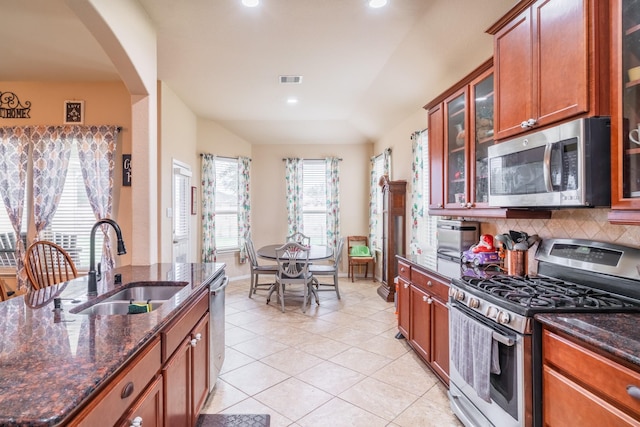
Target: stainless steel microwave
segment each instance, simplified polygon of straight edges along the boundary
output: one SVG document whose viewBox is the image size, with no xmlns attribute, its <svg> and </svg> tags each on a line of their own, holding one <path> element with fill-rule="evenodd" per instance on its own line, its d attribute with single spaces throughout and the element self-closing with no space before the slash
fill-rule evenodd
<svg viewBox="0 0 640 427">
<path fill-rule="evenodd" d="M 579 119 L 490 146 L 488 150 L 489 184 L 489 205 L 497 207 L 525 207 L 529 208 L 610 206 L 611 177 L 610 170 L 610 117 L 592 117 Z"/>
</svg>

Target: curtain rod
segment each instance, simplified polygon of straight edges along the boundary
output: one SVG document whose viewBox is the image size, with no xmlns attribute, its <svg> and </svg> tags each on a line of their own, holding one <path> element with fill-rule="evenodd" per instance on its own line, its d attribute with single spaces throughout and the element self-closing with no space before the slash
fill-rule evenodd
<svg viewBox="0 0 640 427">
<path fill-rule="evenodd" d="M 215 157 L 225 159 L 230 159 L 237 160 L 240 158 L 238 157 L 233 157 L 223 156 L 219 156 L 215 155 Z M 200 157 L 202 157 L 206 154 L 204 153 L 200 153 Z M 252 161 L 252 159 L 249 159 L 249 161 Z"/>
<path fill-rule="evenodd" d="M 323 158 L 321 159 L 301 159 L 303 160 L 320 161 L 324 161 L 325 159 Z M 282 158 L 282 161 L 286 161 L 288 159 L 286 158 Z M 338 161 L 342 161 L 343 160 L 342 158 L 338 158 Z"/>
</svg>

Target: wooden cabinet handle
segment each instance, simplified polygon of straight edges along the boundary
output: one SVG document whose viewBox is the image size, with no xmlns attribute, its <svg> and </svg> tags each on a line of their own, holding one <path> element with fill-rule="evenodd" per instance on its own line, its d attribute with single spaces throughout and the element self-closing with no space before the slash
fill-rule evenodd
<svg viewBox="0 0 640 427">
<path fill-rule="evenodd" d="M 140 416 L 136 417 L 131 421 L 130 427 L 141 427 L 143 423 L 143 421 L 142 417 L 138 417 Z"/>
<path fill-rule="evenodd" d="M 627 388 L 627 392 L 631 397 L 635 399 L 640 400 L 640 387 L 633 385 L 628 385 Z"/>
<path fill-rule="evenodd" d="M 121 398 L 124 399 L 128 398 L 129 397 L 133 394 L 134 390 L 134 386 L 133 382 L 128 382 L 123 388 L 121 392 Z"/>
</svg>

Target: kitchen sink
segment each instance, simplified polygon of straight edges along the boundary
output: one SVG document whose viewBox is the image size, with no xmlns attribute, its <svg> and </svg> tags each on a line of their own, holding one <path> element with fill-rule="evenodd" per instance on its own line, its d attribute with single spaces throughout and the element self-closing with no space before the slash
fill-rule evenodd
<svg viewBox="0 0 640 427">
<path fill-rule="evenodd" d="M 129 314 L 129 301 L 105 301 L 93 305 L 87 308 L 76 313 L 76 314 L 87 315 L 124 315 Z M 151 311 L 152 311 L 158 308 L 162 305 L 162 302 L 151 302 Z"/>
<path fill-rule="evenodd" d="M 128 287 L 105 299 L 104 302 L 115 301 L 124 301 L 128 302 L 133 300 L 134 302 L 163 301 L 170 299 L 177 293 L 184 288 L 184 284 L 179 285 L 168 285 L 164 286 L 160 285 L 143 285 Z"/>
</svg>

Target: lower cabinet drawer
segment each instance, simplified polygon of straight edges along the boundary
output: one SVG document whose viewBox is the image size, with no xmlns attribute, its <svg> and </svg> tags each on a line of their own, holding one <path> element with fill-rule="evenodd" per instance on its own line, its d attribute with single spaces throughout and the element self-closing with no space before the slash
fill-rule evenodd
<svg viewBox="0 0 640 427">
<path fill-rule="evenodd" d="M 632 397 L 629 388 L 635 387 L 640 393 L 640 374 L 618 363 L 588 349 L 564 337 L 545 329 L 543 333 L 543 354 L 544 364 L 551 365 L 566 376 L 581 384 L 585 388 L 613 403 L 618 407 L 640 419 L 640 399 Z"/>
<path fill-rule="evenodd" d="M 412 267 L 411 272 L 411 282 L 425 291 L 440 299 L 441 301 L 446 302 L 448 299 L 449 286 L 439 279 L 433 276 L 427 274 Z"/>
<path fill-rule="evenodd" d="M 161 350 L 160 341 L 157 337 L 143 352 L 127 365 L 125 369 L 95 398 L 87 406 L 69 425 L 76 426 L 84 426 L 88 427 L 114 425 L 125 413 L 141 394 L 145 388 L 160 370 L 161 362 Z"/>
<path fill-rule="evenodd" d="M 410 281 L 411 277 L 411 266 L 408 264 L 400 260 L 398 260 L 398 275 L 408 281 Z"/>
<path fill-rule="evenodd" d="M 166 362 L 169 358 L 195 326 L 202 317 L 209 309 L 209 293 L 205 290 L 203 293 L 190 308 L 186 309 L 182 315 L 162 331 L 162 363 Z"/>
</svg>

